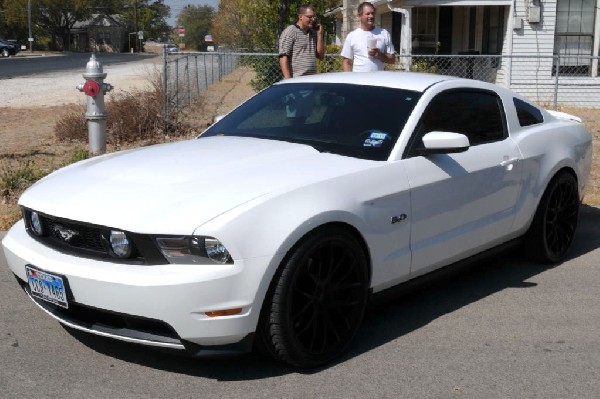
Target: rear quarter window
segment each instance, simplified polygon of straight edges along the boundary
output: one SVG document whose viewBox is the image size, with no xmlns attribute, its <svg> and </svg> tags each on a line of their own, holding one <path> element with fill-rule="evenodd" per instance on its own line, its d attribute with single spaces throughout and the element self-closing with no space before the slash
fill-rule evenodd
<svg viewBox="0 0 600 399">
<path fill-rule="evenodd" d="M 516 110 L 520 126 L 524 127 L 543 123 L 544 121 L 541 111 L 532 105 L 526 102 L 516 98 L 513 99 Z"/>
</svg>

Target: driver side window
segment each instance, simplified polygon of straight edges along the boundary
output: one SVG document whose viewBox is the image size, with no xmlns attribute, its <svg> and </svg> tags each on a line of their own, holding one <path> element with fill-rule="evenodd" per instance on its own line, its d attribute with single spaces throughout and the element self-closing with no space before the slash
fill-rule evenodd
<svg viewBox="0 0 600 399">
<path fill-rule="evenodd" d="M 423 149 L 422 137 L 426 134 L 433 131 L 441 131 L 459 133 L 467 135 L 471 147 L 478 145 L 502 140 L 507 137 L 505 119 L 501 100 L 495 93 L 479 90 L 451 90 L 439 94 L 430 103 L 417 126 L 410 143 L 407 155 L 409 157 L 419 155 L 419 149 Z"/>
</svg>

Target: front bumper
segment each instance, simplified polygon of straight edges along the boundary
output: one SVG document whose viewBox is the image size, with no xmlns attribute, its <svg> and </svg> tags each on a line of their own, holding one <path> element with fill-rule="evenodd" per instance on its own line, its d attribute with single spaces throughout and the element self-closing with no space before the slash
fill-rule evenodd
<svg viewBox="0 0 600 399">
<path fill-rule="evenodd" d="M 69 305 L 67 310 L 35 298 L 34 302 L 49 314 L 64 324 L 83 331 L 136 343 L 197 353 L 213 350 L 213 352 L 246 351 L 251 347 L 251 337 L 256 327 L 265 290 L 263 277 L 271 258 L 260 258 L 249 260 L 236 260 L 234 265 L 159 265 L 155 266 L 127 265 L 76 257 L 59 252 L 44 246 L 28 235 L 22 221 L 11 228 L 2 242 L 9 267 L 27 292 L 28 288 L 25 267 L 30 264 L 44 271 L 62 276 L 67 280 Z M 209 317 L 206 312 L 228 309 L 242 308 L 241 313 L 233 316 Z"/>
</svg>

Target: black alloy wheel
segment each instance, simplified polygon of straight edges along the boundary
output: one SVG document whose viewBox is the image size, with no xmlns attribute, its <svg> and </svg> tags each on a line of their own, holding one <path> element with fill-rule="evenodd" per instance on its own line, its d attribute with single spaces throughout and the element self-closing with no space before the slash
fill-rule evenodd
<svg viewBox="0 0 600 399">
<path fill-rule="evenodd" d="M 270 294 L 267 298 L 258 332 L 263 351 L 268 353 L 277 359 L 299 367 L 313 367 L 327 363 L 341 354 L 348 346 L 355 335 L 362 321 L 368 297 L 369 273 L 366 258 L 361 246 L 351 234 L 341 228 L 329 227 L 313 232 L 299 244 L 276 276 Z"/>
<path fill-rule="evenodd" d="M 571 173 L 562 173 L 553 179 L 543 196 L 535 215 L 527 236 L 527 249 L 534 260 L 546 263 L 555 263 L 563 260 L 572 243 L 577 226 L 580 204 L 577 181 Z"/>
</svg>

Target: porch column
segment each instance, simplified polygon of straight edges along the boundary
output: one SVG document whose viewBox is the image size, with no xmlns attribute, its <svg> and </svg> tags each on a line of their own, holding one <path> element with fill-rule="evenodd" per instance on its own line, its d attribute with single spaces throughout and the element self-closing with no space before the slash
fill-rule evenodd
<svg viewBox="0 0 600 399">
<path fill-rule="evenodd" d="M 592 56 L 599 56 L 598 50 L 600 47 L 600 0 L 596 0 L 595 17 L 595 22 L 593 43 Z M 591 68 L 592 66 L 591 77 L 598 77 L 598 58 L 593 58 Z"/>
<path fill-rule="evenodd" d="M 400 59 L 400 68 L 408 71 L 410 70 L 411 60 L 409 56 L 412 52 L 412 31 L 411 27 L 412 11 L 412 6 L 407 6 L 403 8 L 396 8 L 391 6 L 391 0 L 388 0 L 388 8 L 393 12 L 399 13 L 402 15 L 401 22 L 400 47 L 399 51 Z"/>
</svg>

